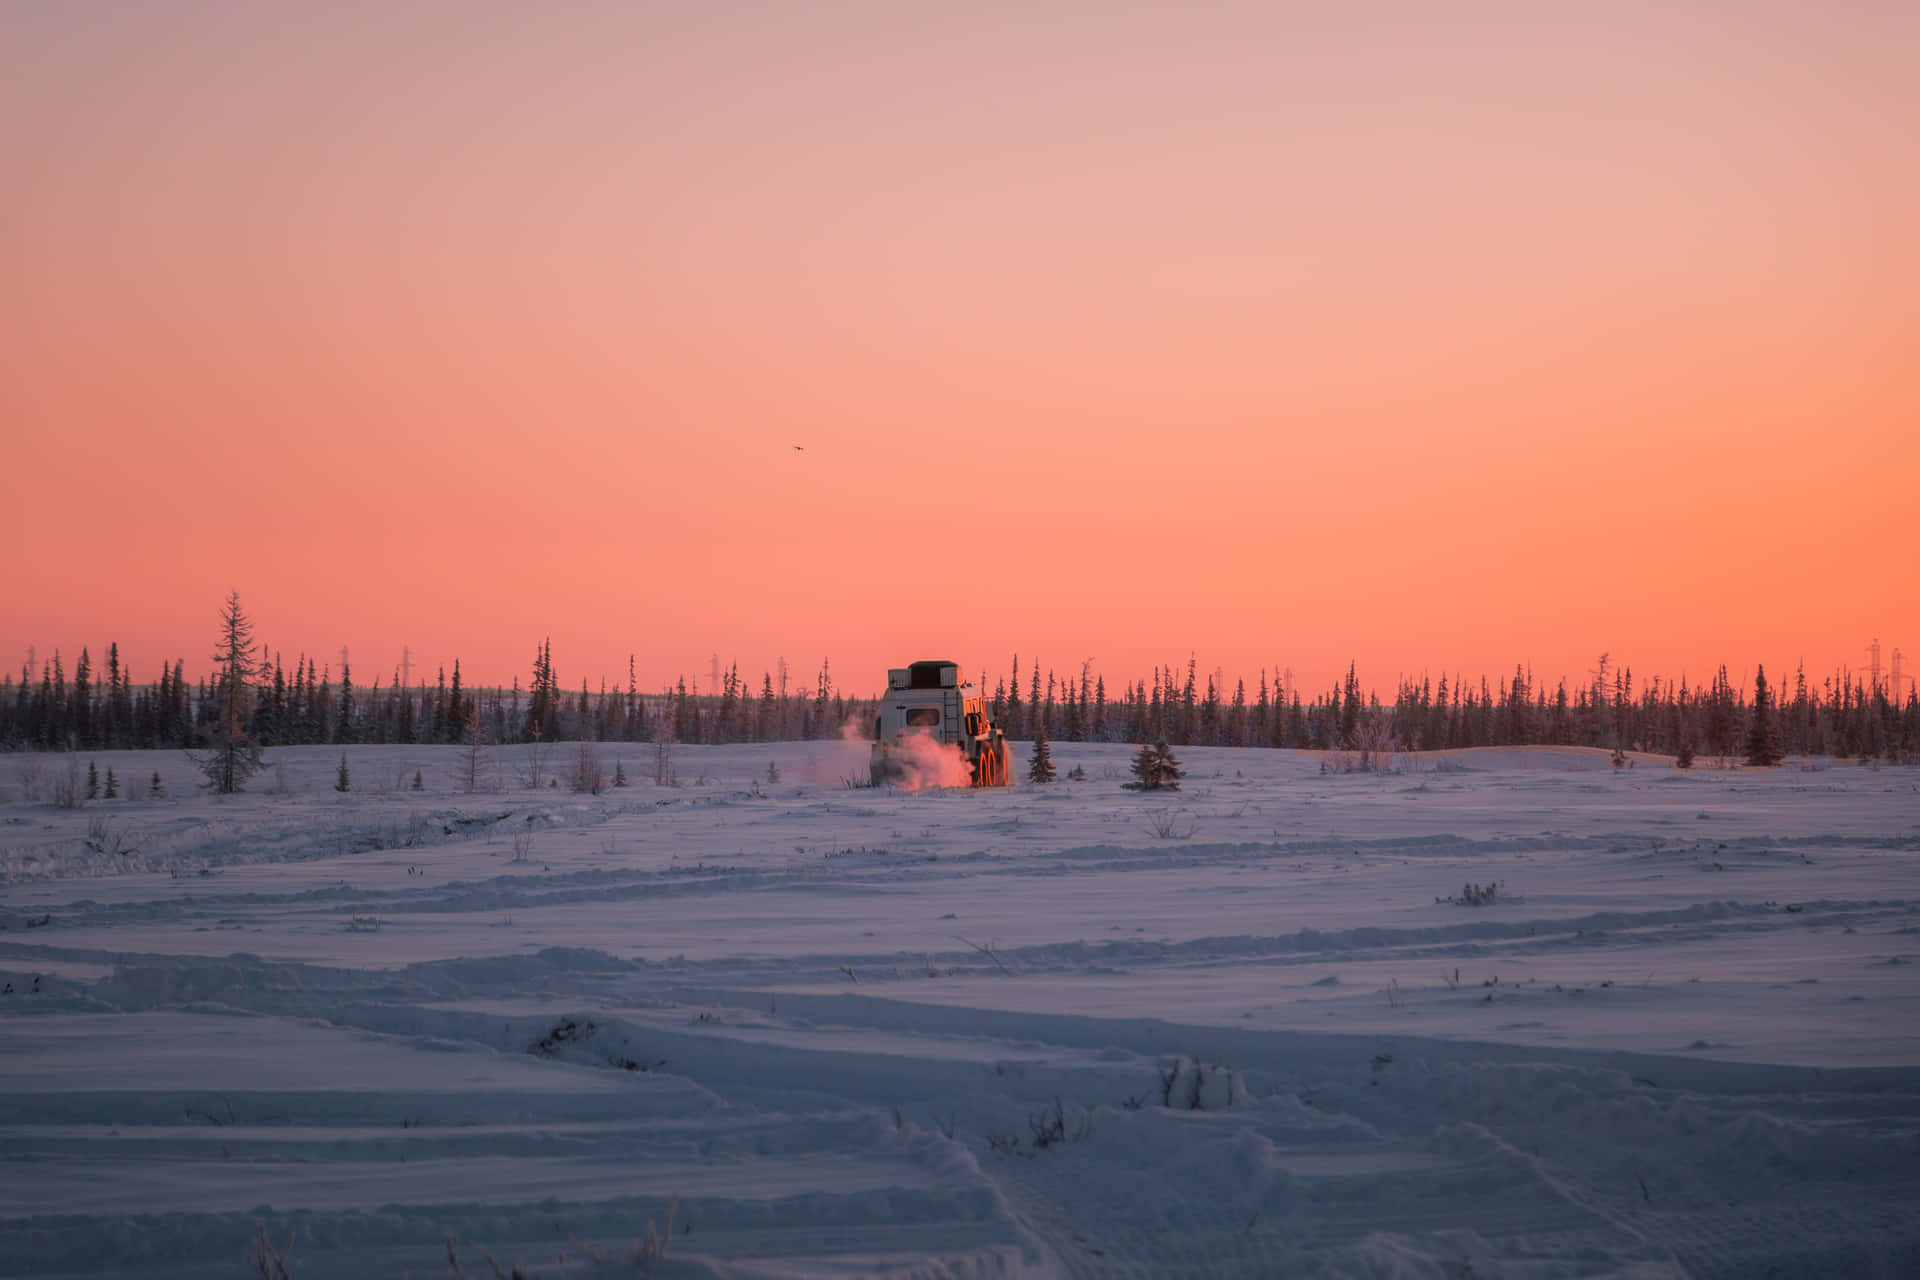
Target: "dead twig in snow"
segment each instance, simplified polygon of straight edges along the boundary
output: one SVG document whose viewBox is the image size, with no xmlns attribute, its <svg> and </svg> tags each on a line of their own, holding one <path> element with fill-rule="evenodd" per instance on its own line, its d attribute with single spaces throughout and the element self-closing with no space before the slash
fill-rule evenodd
<svg viewBox="0 0 1920 1280">
<path fill-rule="evenodd" d="M 255 1275 L 264 1280 L 291 1280 L 290 1260 L 295 1234 L 290 1230 L 286 1246 L 277 1248 L 269 1235 L 264 1222 L 258 1222 L 256 1238 L 250 1243 L 246 1256 L 246 1263 Z"/>
<path fill-rule="evenodd" d="M 953 935 L 961 942 L 991 959 L 1005 976 L 1013 976 L 1012 972 L 1000 958 L 995 950 L 991 939 L 984 945 L 973 942 L 959 935 Z"/>
</svg>

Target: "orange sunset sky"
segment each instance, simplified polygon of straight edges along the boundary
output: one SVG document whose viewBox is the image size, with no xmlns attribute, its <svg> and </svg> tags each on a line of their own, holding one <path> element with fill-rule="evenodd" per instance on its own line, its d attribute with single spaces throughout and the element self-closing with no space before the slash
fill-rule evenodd
<svg viewBox="0 0 1920 1280">
<path fill-rule="evenodd" d="M 806 683 L 826 655 L 849 692 L 872 692 L 887 666 L 936 655 L 1003 672 L 1009 656 L 1125 679 L 1197 650 L 1202 671 L 1288 666 L 1310 693 L 1354 660 L 1385 693 L 1402 670 L 1582 677 L 1603 649 L 1641 674 L 1863 665 L 1873 637 L 1920 658 L 1920 5 L 1895 3 L 746 4 L 182 3 L 0 3 L 0 661 L 118 641 L 141 680 L 173 655 L 204 671 L 224 593 L 237 588 L 266 643 L 388 678 L 404 643 L 426 667 L 460 657 L 470 682 L 523 679 L 543 635 L 565 684 L 638 670 L 644 688 L 735 659 L 755 680 L 783 654 Z"/>
</svg>

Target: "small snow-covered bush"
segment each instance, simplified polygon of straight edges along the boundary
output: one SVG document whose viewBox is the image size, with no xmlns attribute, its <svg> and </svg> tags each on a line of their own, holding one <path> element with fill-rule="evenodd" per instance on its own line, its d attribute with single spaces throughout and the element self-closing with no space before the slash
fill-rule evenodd
<svg viewBox="0 0 1920 1280">
<path fill-rule="evenodd" d="M 1489 882 L 1483 885 L 1466 882 L 1460 894 L 1443 899 L 1436 897 L 1436 902 L 1446 901 L 1462 905 L 1479 906 L 1491 904 L 1499 897 L 1501 888 L 1499 882 Z"/>
<path fill-rule="evenodd" d="M 1188 1110 L 1225 1110 L 1247 1098 L 1244 1081 L 1238 1078 L 1231 1068 L 1219 1062 L 1208 1064 L 1197 1055 L 1190 1058 L 1179 1058 L 1159 1068 L 1158 1088 L 1152 1092 L 1163 1107 Z M 1129 1100 L 1129 1106 L 1137 1108 L 1144 1099 Z"/>
</svg>

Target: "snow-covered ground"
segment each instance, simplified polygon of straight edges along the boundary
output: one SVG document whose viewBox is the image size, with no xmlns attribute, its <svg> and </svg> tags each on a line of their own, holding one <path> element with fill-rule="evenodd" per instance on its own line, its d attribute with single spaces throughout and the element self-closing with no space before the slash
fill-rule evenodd
<svg viewBox="0 0 1920 1280">
<path fill-rule="evenodd" d="M 1920 770 L 1795 762 L 1774 771 L 1675 770 L 1649 758 L 1616 772 L 1599 753 L 1489 750 L 1407 758 L 1397 773 L 1328 776 L 1310 753 L 1191 749 L 1177 796 L 1123 791 L 1129 748 L 1055 744 L 1056 764 L 1088 779 L 991 793 L 902 794 L 843 785 L 866 772 L 863 748 L 810 743 L 674 750 L 680 786 L 655 786 L 652 748 L 600 748 L 633 782 L 598 796 L 528 786 L 525 751 L 497 752 L 498 791 L 464 791 L 456 748 L 349 747 L 352 791 L 334 791 L 339 749 L 281 749 L 243 797 L 208 797 L 182 755 L 101 752 L 91 759 L 139 795 L 62 811 L 35 799 L 63 759 L 0 756 L 0 1275 L 241 1276 L 261 1224 L 296 1276 L 490 1275 L 519 1263 L 531 1275 L 1903 1276 L 1920 1274 Z M 665 1261 L 641 1264 L 635 1242 L 668 1227 Z M 1459 902 L 1467 884 L 1497 886 L 1489 902 Z"/>
</svg>

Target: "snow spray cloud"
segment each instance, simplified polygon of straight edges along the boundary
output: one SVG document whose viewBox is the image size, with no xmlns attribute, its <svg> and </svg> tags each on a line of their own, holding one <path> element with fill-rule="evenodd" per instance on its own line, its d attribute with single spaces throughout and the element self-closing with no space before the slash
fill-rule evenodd
<svg viewBox="0 0 1920 1280">
<path fill-rule="evenodd" d="M 897 790 L 911 794 L 944 788 L 969 787 L 973 779 L 972 769 L 961 747 L 939 743 L 923 728 L 890 741 L 887 782 Z M 801 769 L 803 779 L 836 785 L 864 780 L 868 777 L 873 740 L 869 734 L 870 721 L 850 718 L 840 726 L 835 740 L 815 744 Z"/>
<path fill-rule="evenodd" d="M 870 758 L 870 739 L 865 736 L 858 721 L 850 719 L 841 725 L 835 738 L 811 743 L 798 775 L 805 781 L 839 786 L 864 782 L 868 778 Z"/>
<path fill-rule="evenodd" d="M 912 794 L 933 789 L 971 786 L 973 771 L 960 747 L 939 743 L 924 729 L 900 736 L 889 747 L 889 782 L 899 790 Z"/>
</svg>

